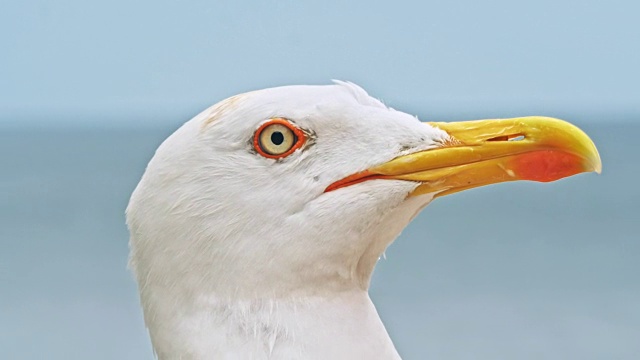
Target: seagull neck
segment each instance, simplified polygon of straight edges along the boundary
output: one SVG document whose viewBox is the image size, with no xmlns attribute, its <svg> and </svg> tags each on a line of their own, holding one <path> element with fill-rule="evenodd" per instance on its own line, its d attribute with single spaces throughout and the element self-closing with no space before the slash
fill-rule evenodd
<svg viewBox="0 0 640 360">
<path fill-rule="evenodd" d="M 343 358 L 394 359 L 399 357 L 366 291 L 356 290 L 327 296 L 239 299 L 222 298 L 214 296 L 201 296 L 188 300 L 184 298 L 181 303 L 145 304 L 145 315 L 153 344 L 159 359 L 260 358 L 307 358 L 311 356 L 323 358 Z M 164 299 L 168 297 L 153 297 Z"/>
</svg>

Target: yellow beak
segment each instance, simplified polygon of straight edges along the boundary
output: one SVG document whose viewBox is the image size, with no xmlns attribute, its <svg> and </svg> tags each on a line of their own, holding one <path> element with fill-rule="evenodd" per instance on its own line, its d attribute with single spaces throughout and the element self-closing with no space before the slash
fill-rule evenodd
<svg viewBox="0 0 640 360">
<path fill-rule="evenodd" d="M 333 185 L 327 191 L 370 179 L 395 179 L 419 182 L 420 184 L 411 195 L 417 195 L 431 193 L 441 196 L 472 188 L 506 181 L 527 180 L 546 182 L 553 181 L 580 173 L 594 171 L 600 174 L 602 166 L 600 157 L 594 143 L 585 133 L 575 126 L 561 120 L 543 117 L 524 117 L 522 118 L 485 120 L 450 123 L 428 123 L 448 133 L 450 139 L 440 147 L 399 157 L 391 161 L 372 168 L 362 173 L 351 176 Z"/>
</svg>

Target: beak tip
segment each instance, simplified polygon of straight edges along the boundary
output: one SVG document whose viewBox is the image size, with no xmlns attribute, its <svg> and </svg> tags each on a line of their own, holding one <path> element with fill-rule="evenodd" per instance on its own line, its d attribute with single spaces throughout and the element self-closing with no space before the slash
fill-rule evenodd
<svg viewBox="0 0 640 360">
<path fill-rule="evenodd" d="M 585 135 L 590 143 L 590 154 L 589 159 L 590 171 L 599 174 L 603 173 L 602 172 L 602 161 L 599 153 L 595 145 L 591 140 L 585 133 Z"/>
<path fill-rule="evenodd" d="M 597 163 L 596 161 L 593 167 L 593 172 L 594 172 L 600 175 L 601 173 L 602 175 L 602 163 L 599 157 L 598 156 Z"/>
</svg>

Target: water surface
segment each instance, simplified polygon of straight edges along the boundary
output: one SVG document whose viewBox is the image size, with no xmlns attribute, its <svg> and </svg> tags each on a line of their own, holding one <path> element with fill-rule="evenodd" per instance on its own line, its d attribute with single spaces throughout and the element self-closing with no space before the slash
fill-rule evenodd
<svg viewBox="0 0 640 360">
<path fill-rule="evenodd" d="M 594 138 L 604 161 L 603 175 L 585 174 L 551 184 L 524 183 L 504 184 L 469 191 L 436 200 L 405 231 L 389 250 L 374 274 L 371 294 L 401 354 L 407 359 L 640 359 L 640 189 L 639 185 L 640 125 L 608 125 L 581 126 Z M 128 235 L 124 222 L 124 210 L 129 196 L 154 150 L 172 130 L 1 130 L 0 137 L 0 359 L 153 359 L 139 307 L 135 286 L 126 268 Z"/>
</svg>

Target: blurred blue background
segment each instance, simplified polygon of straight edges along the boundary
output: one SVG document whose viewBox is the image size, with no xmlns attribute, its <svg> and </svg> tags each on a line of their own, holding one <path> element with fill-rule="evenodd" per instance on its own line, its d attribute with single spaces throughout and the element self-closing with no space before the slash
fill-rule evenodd
<svg viewBox="0 0 640 360">
<path fill-rule="evenodd" d="M 638 165 L 640 122 L 640 3 L 633 1 L 470 1 L 321 2 L 137 1 L 90 2 L 75 0 L 2 2 L 0 10 L 0 359 L 152 359 L 134 284 L 126 268 L 128 235 L 124 223 L 124 207 L 154 150 L 165 137 L 199 111 L 228 96 L 253 89 L 299 83 L 323 84 L 334 78 L 356 82 L 389 105 L 428 120 L 453 120 L 545 114 L 566 119 L 585 129 L 599 146 L 604 164 L 603 175 L 582 175 L 551 184 L 518 183 L 487 187 L 436 200 L 409 226 L 377 268 L 370 292 L 401 354 L 408 359 L 640 359 L 640 198 Z"/>
</svg>

